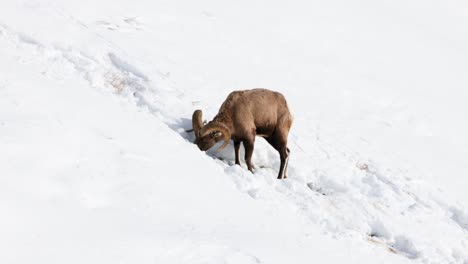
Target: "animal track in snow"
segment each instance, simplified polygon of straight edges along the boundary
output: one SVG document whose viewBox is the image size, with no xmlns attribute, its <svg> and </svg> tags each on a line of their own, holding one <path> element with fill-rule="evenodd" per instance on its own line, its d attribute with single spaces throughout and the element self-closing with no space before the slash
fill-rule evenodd
<svg viewBox="0 0 468 264">
<path fill-rule="evenodd" d="M 144 74 L 138 69 L 134 66 L 128 63 L 114 54 L 115 53 L 109 53 L 109 58 L 112 63 L 116 68 L 125 73 L 133 75 L 143 80 L 144 81 L 148 81 L 148 77 Z"/>
<path fill-rule="evenodd" d="M 375 237 L 380 239 L 387 240 L 391 239 L 391 234 L 383 224 L 382 222 L 378 220 L 375 220 L 370 223 L 370 227 L 371 229 L 369 235 L 371 237 Z"/>
<path fill-rule="evenodd" d="M 461 210 L 454 207 L 449 208 L 449 210 L 451 213 L 451 219 L 456 223 L 463 229 L 467 231 L 468 231 L 468 216 Z"/>
<path fill-rule="evenodd" d="M 145 29 L 144 27 L 144 23 L 142 22 L 140 17 L 136 16 L 131 16 L 133 17 L 128 17 L 121 19 L 116 22 L 111 22 L 104 20 L 97 21 L 96 20 L 95 25 L 102 27 L 108 30 L 115 31 L 129 32 L 132 31 L 141 31 Z"/>
<path fill-rule="evenodd" d="M 395 249 L 397 253 L 400 253 L 407 257 L 411 259 L 415 259 L 419 257 L 420 253 L 419 252 L 415 247 L 412 241 L 406 237 L 404 236 L 397 236 L 396 238 L 395 236 L 395 241 L 391 246 Z"/>
<path fill-rule="evenodd" d="M 406 257 L 411 259 L 415 259 L 419 257 L 420 253 L 415 247 L 412 241 L 408 238 L 400 235 L 393 238 L 391 234 L 387 229 L 381 222 L 376 220 L 371 225 L 371 231 L 368 236 L 368 240 L 378 245 L 381 245 L 385 247 L 391 252 L 402 255 Z"/>
<path fill-rule="evenodd" d="M 143 28 L 143 23 L 142 23 L 140 18 L 136 16 L 137 17 L 129 17 L 122 20 L 129 25 L 133 26 L 136 30 L 142 30 Z"/>
</svg>

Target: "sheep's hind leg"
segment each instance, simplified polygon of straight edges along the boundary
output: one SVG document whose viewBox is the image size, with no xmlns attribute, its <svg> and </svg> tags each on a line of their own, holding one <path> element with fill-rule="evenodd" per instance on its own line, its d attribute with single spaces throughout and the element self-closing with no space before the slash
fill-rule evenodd
<svg viewBox="0 0 468 264">
<path fill-rule="evenodd" d="M 278 175 L 278 179 L 282 179 L 287 178 L 287 173 L 286 175 L 289 156 L 289 152 L 286 147 L 283 147 L 280 152 L 280 162 L 281 160 L 279 173 Z"/>
<path fill-rule="evenodd" d="M 288 172 L 287 174 L 288 169 L 288 165 L 290 153 L 290 149 L 288 147 L 287 150 L 287 155 L 284 168 L 284 173 L 283 178 L 287 178 Z"/>
<path fill-rule="evenodd" d="M 276 134 L 270 137 L 265 138 L 270 145 L 277 150 L 280 156 L 280 169 L 278 175 L 278 179 L 288 178 L 287 177 L 287 169 L 289 157 L 289 148 L 285 147 L 286 145 L 287 144 L 282 144 L 280 143 L 281 141 Z"/>
</svg>

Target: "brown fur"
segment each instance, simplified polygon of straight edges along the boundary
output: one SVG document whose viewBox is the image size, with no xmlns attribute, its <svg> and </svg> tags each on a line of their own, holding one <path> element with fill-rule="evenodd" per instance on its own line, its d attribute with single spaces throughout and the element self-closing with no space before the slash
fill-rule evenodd
<svg viewBox="0 0 468 264">
<path fill-rule="evenodd" d="M 234 140 L 235 158 L 236 164 L 240 164 L 239 155 L 240 142 L 243 143 L 245 150 L 245 160 L 250 171 L 253 170 L 251 159 L 254 147 L 255 136 L 262 136 L 279 152 L 281 163 L 278 178 L 286 178 L 287 163 L 290 150 L 287 148 L 288 134 L 292 124 L 292 118 L 286 101 L 283 95 L 280 93 L 265 89 L 253 89 L 251 90 L 235 91 L 230 93 L 220 108 L 218 114 L 205 127 L 201 123 L 201 110 L 194 111 L 194 130 L 197 138 L 195 142 L 201 150 L 206 150 L 210 148 L 219 141 L 224 140 L 224 144 L 220 149 L 227 145 L 230 139 Z"/>
</svg>

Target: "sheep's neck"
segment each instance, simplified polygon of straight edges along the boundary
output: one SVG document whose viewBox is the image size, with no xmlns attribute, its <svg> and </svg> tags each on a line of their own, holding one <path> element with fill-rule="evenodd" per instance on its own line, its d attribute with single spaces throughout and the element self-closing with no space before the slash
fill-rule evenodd
<svg viewBox="0 0 468 264">
<path fill-rule="evenodd" d="M 225 125 L 232 135 L 233 132 L 233 130 L 232 119 L 227 115 L 223 115 L 222 113 L 218 113 L 213 120 L 213 122 L 221 123 L 221 124 Z"/>
</svg>

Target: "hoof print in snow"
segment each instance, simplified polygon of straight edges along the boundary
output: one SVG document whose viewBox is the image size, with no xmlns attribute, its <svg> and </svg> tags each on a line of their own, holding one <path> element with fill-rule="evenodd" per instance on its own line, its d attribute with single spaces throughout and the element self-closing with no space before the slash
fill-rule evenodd
<svg viewBox="0 0 468 264">
<path fill-rule="evenodd" d="M 143 25 L 144 25 L 141 21 L 139 17 L 128 17 L 114 23 L 107 21 L 103 20 L 97 21 L 94 24 L 105 29 L 113 31 L 125 32 L 138 30 L 139 31 L 144 29 Z"/>
<path fill-rule="evenodd" d="M 399 236 L 395 237 L 395 242 L 390 246 L 399 254 L 401 254 L 407 257 L 407 258 L 414 259 L 418 258 L 420 254 L 418 250 L 415 247 L 412 241 L 406 237 L 404 236 Z"/>
<path fill-rule="evenodd" d="M 369 165 L 366 163 L 358 162 L 356 165 L 356 166 L 359 170 L 366 171 L 368 172 L 369 170 Z"/>
<path fill-rule="evenodd" d="M 381 221 L 377 220 L 374 220 L 369 224 L 371 229 L 369 235 L 369 237 L 376 238 L 386 241 L 390 239 L 391 238 L 391 234 L 390 233 Z"/>
<path fill-rule="evenodd" d="M 106 28 L 108 30 L 114 31 L 115 30 L 119 29 L 119 25 L 115 24 L 105 21 L 99 21 L 95 22 L 96 25 Z"/>
<path fill-rule="evenodd" d="M 377 245 L 385 247 L 385 248 L 391 252 L 396 254 L 398 253 L 395 248 L 391 246 L 388 242 L 377 234 L 373 233 L 370 233 L 368 236 L 368 241 L 369 241 Z"/>
<path fill-rule="evenodd" d="M 260 193 L 259 189 L 255 188 L 253 189 L 247 191 L 247 192 L 251 198 L 252 197 L 253 199 L 257 199 L 260 198 Z"/>
<path fill-rule="evenodd" d="M 451 219 L 463 229 L 467 231 L 468 231 L 468 215 L 464 214 L 465 213 L 461 210 L 454 207 L 453 207 L 448 210 L 451 212 Z"/>
<path fill-rule="evenodd" d="M 383 246 L 393 253 L 402 255 L 410 259 L 415 259 L 420 256 L 420 252 L 416 248 L 413 243 L 410 239 L 406 237 L 401 235 L 396 237 L 391 242 L 391 236 L 390 232 L 386 229 L 380 221 L 377 221 L 371 224 L 371 231 L 368 235 L 368 240 L 373 243 L 377 245 Z"/>
<path fill-rule="evenodd" d="M 130 17 L 123 19 L 124 22 L 135 29 L 136 30 L 142 30 L 143 28 L 143 23 L 141 22 L 139 17 Z"/>
<path fill-rule="evenodd" d="M 310 183 L 307 183 L 307 187 L 311 190 L 320 194 L 324 196 L 328 195 L 327 194 L 323 189 L 317 186 L 312 182 L 308 182 Z"/>
</svg>

